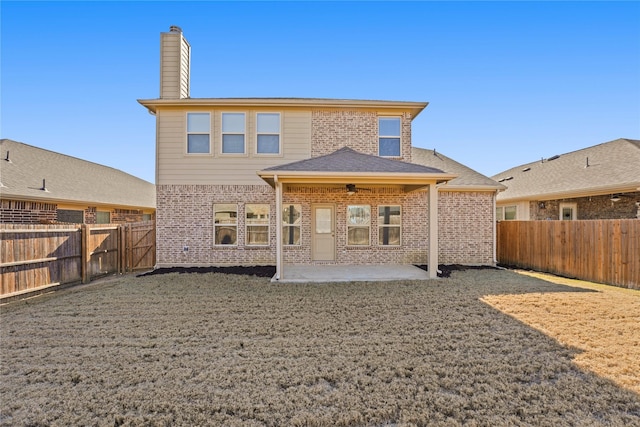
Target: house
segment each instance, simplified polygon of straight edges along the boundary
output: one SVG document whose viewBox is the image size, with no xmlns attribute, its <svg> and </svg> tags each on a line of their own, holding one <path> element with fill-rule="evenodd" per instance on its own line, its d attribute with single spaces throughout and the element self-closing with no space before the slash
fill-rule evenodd
<svg viewBox="0 0 640 427">
<path fill-rule="evenodd" d="M 116 169 L 40 148 L 8 139 L 1 139 L 0 147 L 0 223 L 11 223 L 36 224 L 43 223 L 125 223 L 153 219 L 155 215 L 155 185 Z"/>
<path fill-rule="evenodd" d="M 491 177 L 508 188 L 499 194 L 497 200 L 497 220 L 564 220 L 640 218 L 640 141 L 629 139 L 619 139 L 515 167 Z"/>
<path fill-rule="evenodd" d="M 438 262 L 493 264 L 495 259 L 494 202 L 500 185 L 486 178 L 468 183 L 457 173 L 441 169 L 454 163 L 443 157 L 414 162 L 411 141 L 411 122 L 428 104 L 423 102 L 290 98 L 191 98 L 189 73 L 191 48 L 179 27 L 171 27 L 170 31 L 161 34 L 160 98 L 138 100 L 156 118 L 157 261 L 159 267 L 225 265 L 276 265 L 276 279 L 284 280 L 289 265 L 372 265 L 429 264 L 428 277 L 436 277 Z M 438 207 L 441 202 L 448 217 L 440 220 Z M 451 189 L 439 197 L 438 188 L 451 184 Z M 439 246 L 446 256 L 439 259 Z M 437 231 L 442 222 L 444 233 Z"/>
</svg>

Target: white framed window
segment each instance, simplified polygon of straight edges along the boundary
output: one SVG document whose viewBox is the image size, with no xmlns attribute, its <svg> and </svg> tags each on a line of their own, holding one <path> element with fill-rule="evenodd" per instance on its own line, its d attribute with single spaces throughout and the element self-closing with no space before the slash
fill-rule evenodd
<svg viewBox="0 0 640 427">
<path fill-rule="evenodd" d="M 378 120 L 379 148 L 379 156 L 384 157 L 401 157 L 401 117 L 379 117 Z"/>
<path fill-rule="evenodd" d="M 366 246 L 370 245 L 370 235 L 371 213 L 371 209 L 369 205 L 353 205 L 351 206 L 347 206 L 347 245 L 352 246 Z"/>
<path fill-rule="evenodd" d="M 401 210 L 401 206 L 397 205 L 383 205 L 378 207 L 378 243 L 382 246 L 401 246 L 401 227 L 402 221 Z"/>
<path fill-rule="evenodd" d="M 496 207 L 496 221 L 509 220 L 517 220 L 517 206 L 513 205 L 513 206 Z"/>
<path fill-rule="evenodd" d="M 246 154 L 245 145 L 245 113 L 222 113 L 222 147 L 221 149 L 223 154 Z"/>
<path fill-rule="evenodd" d="M 256 113 L 256 154 L 267 154 L 278 155 L 281 151 L 281 147 L 280 143 L 281 139 L 280 131 L 281 127 L 281 118 L 280 113 Z"/>
<path fill-rule="evenodd" d="M 245 244 L 249 246 L 269 246 L 269 228 L 270 206 L 267 204 L 245 204 L 245 225 L 246 229 L 245 236 Z"/>
<path fill-rule="evenodd" d="M 210 145 L 210 113 L 187 113 L 187 154 L 208 154 L 211 152 Z"/>
<path fill-rule="evenodd" d="M 577 203 L 560 203 L 559 208 L 560 220 L 577 220 Z"/>
<path fill-rule="evenodd" d="M 283 232 L 282 240 L 284 245 L 301 245 L 301 232 L 302 210 L 300 204 L 283 204 L 282 219 L 282 234 Z"/>
<path fill-rule="evenodd" d="M 237 204 L 214 204 L 214 245 L 237 245 Z"/>
</svg>

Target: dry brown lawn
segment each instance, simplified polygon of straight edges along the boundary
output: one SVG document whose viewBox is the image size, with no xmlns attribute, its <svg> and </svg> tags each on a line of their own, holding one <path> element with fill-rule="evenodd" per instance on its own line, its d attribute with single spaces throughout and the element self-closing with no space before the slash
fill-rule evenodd
<svg viewBox="0 0 640 427">
<path fill-rule="evenodd" d="M 616 315 L 598 310 L 605 292 L 589 288 L 562 285 L 508 271 L 470 270 L 454 272 L 450 278 L 424 282 L 312 284 L 272 284 L 265 278 L 216 274 L 171 274 L 138 278 L 130 277 L 59 292 L 1 307 L 0 425 L 25 426 L 172 426 L 176 425 L 275 426 L 420 426 L 640 426 L 640 395 L 632 391 L 639 377 L 632 358 L 638 349 L 637 293 L 629 293 L 611 303 Z M 591 353 L 601 334 L 607 341 L 607 358 L 616 362 L 611 374 L 580 361 Z M 627 325 L 630 333 L 610 334 L 615 319 L 632 322 L 634 314 L 636 325 Z M 552 325 L 585 321 L 581 329 L 595 329 L 582 336 L 580 327 L 557 330 Z M 570 306 L 561 312 L 557 301 L 565 299 Z M 539 306 L 535 311 L 527 309 L 531 297 Z"/>
<path fill-rule="evenodd" d="M 486 296 L 483 301 L 554 338 L 562 344 L 580 349 L 581 353 L 574 358 L 576 364 L 597 374 L 609 378 L 621 386 L 640 394 L 640 291 L 620 288 L 545 274 L 520 271 L 520 273 L 552 282 L 581 289 L 589 289 L 596 292 L 582 293 L 563 292 L 559 293 L 535 293 Z"/>
</svg>

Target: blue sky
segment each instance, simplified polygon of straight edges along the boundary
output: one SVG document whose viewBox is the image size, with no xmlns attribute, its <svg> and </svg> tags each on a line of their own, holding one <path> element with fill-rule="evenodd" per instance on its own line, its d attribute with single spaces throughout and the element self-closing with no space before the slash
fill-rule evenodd
<svg viewBox="0 0 640 427">
<path fill-rule="evenodd" d="M 1 93 L 0 136 L 114 167 L 153 182 L 155 163 L 155 119 L 135 100 L 159 97 L 159 34 L 175 24 L 181 27 L 192 48 L 191 97 L 304 97 L 425 101 L 431 104 L 413 121 L 413 145 L 437 150 L 488 176 L 514 166 L 623 137 L 640 139 L 640 2 L 150 2 L 18 2 L 0 1 Z"/>
</svg>

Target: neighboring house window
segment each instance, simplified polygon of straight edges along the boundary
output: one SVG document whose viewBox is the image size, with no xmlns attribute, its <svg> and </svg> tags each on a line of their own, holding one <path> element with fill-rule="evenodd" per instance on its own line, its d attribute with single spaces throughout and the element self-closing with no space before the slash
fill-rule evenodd
<svg viewBox="0 0 640 427">
<path fill-rule="evenodd" d="M 245 207 L 246 222 L 245 220 L 246 231 L 245 244 L 248 245 L 264 246 L 269 245 L 269 218 L 270 208 L 268 204 L 247 204 Z"/>
<path fill-rule="evenodd" d="M 352 245 L 357 246 L 370 244 L 370 222 L 371 213 L 369 205 L 356 205 L 347 207 L 347 245 Z"/>
<path fill-rule="evenodd" d="M 503 207 L 497 207 L 496 210 L 496 220 L 500 221 L 503 220 L 515 220 L 517 217 L 516 212 L 517 214 L 517 207 L 515 206 L 507 206 Z"/>
<path fill-rule="evenodd" d="M 258 154 L 280 154 L 280 113 L 257 113 L 257 145 L 256 150 Z"/>
<path fill-rule="evenodd" d="M 283 237 L 282 237 L 284 245 L 300 245 L 301 227 L 301 204 L 284 204 L 282 214 Z"/>
<path fill-rule="evenodd" d="M 379 155 L 383 157 L 399 157 L 401 154 L 401 139 L 400 135 L 401 131 L 401 119 L 398 117 L 379 117 Z"/>
<path fill-rule="evenodd" d="M 187 113 L 187 153 L 192 154 L 210 154 L 210 113 Z"/>
<path fill-rule="evenodd" d="M 222 153 L 227 154 L 245 154 L 245 113 L 222 113 Z"/>
<path fill-rule="evenodd" d="M 560 219 L 563 220 L 576 220 L 577 218 L 577 204 L 575 203 L 560 203 Z"/>
<path fill-rule="evenodd" d="M 237 245 L 237 204 L 214 204 L 214 227 L 215 245 Z"/>
<path fill-rule="evenodd" d="M 81 210 L 77 210 L 57 209 L 57 221 L 61 223 L 78 223 L 76 224 L 84 223 L 84 212 Z"/>
<path fill-rule="evenodd" d="M 96 223 L 99 224 L 109 224 L 110 222 L 110 212 L 98 211 L 96 213 Z"/>
<path fill-rule="evenodd" d="M 143 214 L 142 220 L 144 221 L 148 221 L 152 220 L 152 214 Z"/>
<path fill-rule="evenodd" d="M 399 246 L 401 243 L 401 206 L 379 206 L 378 211 L 379 245 L 388 246 Z"/>
</svg>

